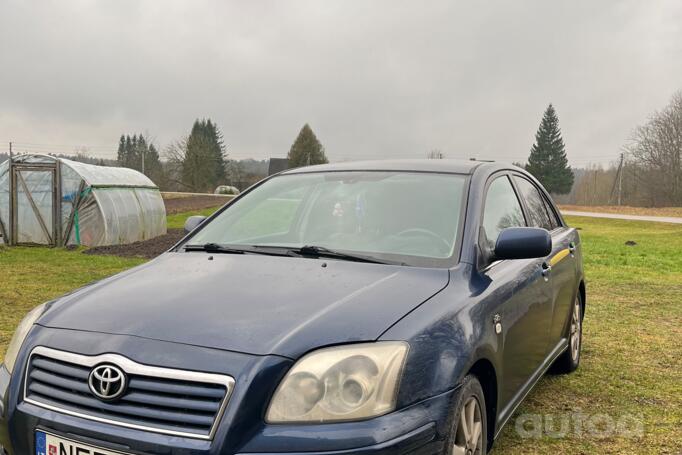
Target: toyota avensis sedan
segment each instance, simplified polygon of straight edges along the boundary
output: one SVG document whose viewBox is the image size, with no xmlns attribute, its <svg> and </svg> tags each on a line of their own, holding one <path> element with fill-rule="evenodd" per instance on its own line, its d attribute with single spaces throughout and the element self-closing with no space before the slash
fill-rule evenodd
<svg viewBox="0 0 682 455">
<path fill-rule="evenodd" d="M 532 176 L 518 168 L 495 163 L 426 160 L 373 162 L 317 166 L 283 172 L 256 185 L 207 219 L 192 217 L 187 224 L 188 235 L 167 253 L 144 265 L 83 288 L 33 310 L 18 327 L 0 370 L 0 453 L 13 455 L 206 454 L 485 454 L 519 404 L 548 369 L 566 373 L 578 368 L 585 297 L 580 241 L 577 232 L 567 226 L 546 191 Z"/>
</svg>

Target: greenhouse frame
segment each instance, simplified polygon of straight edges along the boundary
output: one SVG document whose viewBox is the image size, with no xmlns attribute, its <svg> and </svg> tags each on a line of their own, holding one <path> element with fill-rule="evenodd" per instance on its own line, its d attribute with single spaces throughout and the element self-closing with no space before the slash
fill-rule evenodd
<svg viewBox="0 0 682 455">
<path fill-rule="evenodd" d="M 74 245 L 97 246 L 126 244 L 149 239 L 166 234 L 166 214 L 164 202 L 157 186 L 146 176 L 132 169 L 92 165 L 47 155 L 26 154 L 14 156 L 0 164 L 0 245 L 40 245 L 57 246 Z"/>
</svg>

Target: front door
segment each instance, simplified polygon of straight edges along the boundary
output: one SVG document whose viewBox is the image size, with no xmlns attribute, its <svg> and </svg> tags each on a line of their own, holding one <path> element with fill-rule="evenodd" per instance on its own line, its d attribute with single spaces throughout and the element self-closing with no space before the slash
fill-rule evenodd
<svg viewBox="0 0 682 455">
<path fill-rule="evenodd" d="M 563 226 L 538 187 L 524 177 L 516 175 L 514 180 L 525 204 L 528 213 L 531 226 L 543 228 L 551 232 L 553 249 L 551 254 L 547 261 L 551 268 L 551 274 L 553 286 L 553 297 L 554 307 L 553 316 L 547 348 L 548 355 L 554 352 L 566 337 L 576 291 L 576 262 L 574 257 L 575 243 L 574 245 L 575 235 L 573 230 Z"/>
<path fill-rule="evenodd" d="M 545 359 L 553 311 L 552 302 L 552 285 L 545 258 L 536 259 L 506 260 L 492 264 L 485 272 L 496 289 L 494 297 L 499 301 L 495 313 L 501 323 L 501 331 L 503 366 L 500 376 L 501 384 L 499 400 L 500 408 L 499 419 L 505 419 L 521 398 Z M 481 244 L 493 249 L 500 232 L 505 228 L 527 226 L 527 222 L 518 196 L 507 174 L 494 179 L 488 187 L 485 202 Z"/>
<path fill-rule="evenodd" d="M 501 303 L 496 312 L 500 317 L 502 327 L 503 359 L 502 380 L 499 399 L 500 410 L 499 417 L 503 421 L 523 398 L 531 384 L 535 382 L 538 372 L 547 356 L 546 348 L 548 341 L 553 312 L 552 301 L 552 278 L 547 270 L 545 257 L 536 259 L 508 260 L 499 262 L 487 272 L 488 277 L 497 285 Z"/>
<path fill-rule="evenodd" d="M 49 167 L 14 166 L 12 175 L 14 192 L 13 203 L 14 208 L 13 219 L 13 243 L 18 244 L 56 245 L 57 235 L 57 224 L 56 220 L 57 212 L 56 192 L 55 187 L 56 167 Z"/>
</svg>

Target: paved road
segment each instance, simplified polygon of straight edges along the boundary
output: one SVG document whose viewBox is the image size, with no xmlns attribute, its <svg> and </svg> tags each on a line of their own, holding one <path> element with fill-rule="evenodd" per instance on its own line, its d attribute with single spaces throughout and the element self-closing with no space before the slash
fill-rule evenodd
<svg viewBox="0 0 682 455">
<path fill-rule="evenodd" d="M 621 214 L 574 211 L 562 211 L 562 215 L 602 218 L 629 220 L 641 221 L 660 222 L 682 224 L 682 218 L 678 217 L 645 216 Z"/>
</svg>

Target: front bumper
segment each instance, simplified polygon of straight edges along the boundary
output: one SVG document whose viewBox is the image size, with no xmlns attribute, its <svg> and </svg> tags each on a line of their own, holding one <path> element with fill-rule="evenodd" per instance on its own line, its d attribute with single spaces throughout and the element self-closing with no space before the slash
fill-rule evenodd
<svg viewBox="0 0 682 455">
<path fill-rule="evenodd" d="M 382 443 L 364 447 L 349 449 L 345 450 L 305 452 L 289 452 L 245 453 L 243 452 L 238 455 L 352 455 L 389 455 L 412 454 L 439 454 L 443 452 L 443 442 L 436 439 L 436 423 L 430 423 L 401 436 Z"/>
<path fill-rule="evenodd" d="M 289 360 L 273 356 L 260 357 L 128 337 L 87 333 L 65 334 L 60 330 L 42 328 L 32 332 L 27 340 L 17 365 L 24 365 L 26 353 L 39 345 L 48 345 L 53 348 L 90 355 L 113 351 L 143 364 L 185 368 L 232 375 L 236 380 L 236 386 L 213 441 L 185 438 L 124 428 L 64 414 L 39 407 L 22 400 L 23 369 L 17 368 L 11 382 L 7 370 L 0 366 L 0 401 L 4 409 L 0 417 L 0 455 L 6 450 L 9 455 L 30 455 L 35 453 L 34 433 L 37 428 L 91 445 L 122 452 L 148 454 L 217 455 L 334 454 L 426 454 L 441 453 L 447 429 L 448 412 L 453 392 L 442 394 L 384 416 L 366 421 L 319 425 L 267 425 L 263 418 L 274 389 L 293 363 Z"/>
</svg>

